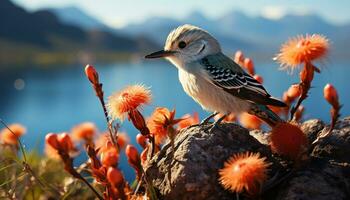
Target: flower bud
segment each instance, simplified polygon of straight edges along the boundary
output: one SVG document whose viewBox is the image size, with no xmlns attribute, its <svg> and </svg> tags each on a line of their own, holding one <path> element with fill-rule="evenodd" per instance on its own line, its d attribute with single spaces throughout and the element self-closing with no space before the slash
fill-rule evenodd
<svg viewBox="0 0 350 200">
<path fill-rule="evenodd" d="M 99 79 L 98 74 L 94 67 L 91 65 L 86 65 L 85 69 L 85 73 L 89 80 L 92 84 L 99 84 Z"/>
<path fill-rule="evenodd" d="M 244 60 L 244 56 L 242 52 L 243 51 L 236 51 L 234 58 L 234 61 L 239 64 L 243 64 Z"/>
<path fill-rule="evenodd" d="M 120 149 L 123 149 L 126 145 L 127 144 L 128 144 L 130 139 L 129 138 L 127 134 L 125 133 L 118 133 L 117 143 Z"/>
<path fill-rule="evenodd" d="M 116 166 L 119 161 L 119 155 L 117 151 L 114 146 L 110 146 L 112 147 L 109 147 L 104 151 L 101 153 L 101 161 L 104 166 Z"/>
<path fill-rule="evenodd" d="M 324 89 L 324 98 L 334 107 L 338 107 L 339 105 L 339 100 L 337 92 L 334 86 L 330 84 L 327 84 Z"/>
<path fill-rule="evenodd" d="M 125 152 L 128 159 L 128 161 L 130 164 L 131 165 L 138 168 L 140 165 L 140 158 L 139 154 L 137 150 L 134 146 L 130 145 L 127 145 Z"/>
<path fill-rule="evenodd" d="M 119 188 L 123 183 L 124 182 L 124 178 L 122 174 L 118 169 L 111 167 L 109 167 L 107 171 L 107 178 L 108 180 L 114 187 Z"/>
<path fill-rule="evenodd" d="M 250 75 L 254 75 L 255 73 L 254 65 L 252 60 L 249 58 L 245 58 L 244 60 L 244 64 L 243 64 L 244 66 L 247 70 Z"/>
<path fill-rule="evenodd" d="M 240 121 L 243 126 L 249 129 L 260 129 L 262 122 L 259 118 L 253 115 L 251 115 L 247 113 L 242 113 L 240 116 Z"/>
<path fill-rule="evenodd" d="M 137 143 L 143 148 L 145 149 L 147 144 L 146 141 L 146 137 L 139 133 L 138 135 L 137 133 L 136 139 Z"/>
<path fill-rule="evenodd" d="M 74 149 L 74 146 L 72 141 L 70 137 L 67 133 L 63 133 L 59 135 L 58 134 L 57 138 L 59 145 L 59 146 L 63 151 L 68 152 Z"/>
<path fill-rule="evenodd" d="M 142 114 L 136 109 L 129 111 L 129 117 L 136 129 L 137 128 L 141 133 L 141 134 L 145 135 L 149 135 L 150 134 L 144 118 Z"/>
<path fill-rule="evenodd" d="M 58 139 L 57 140 L 57 135 L 52 133 L 50 133 L 46 135 L 45 139 L 46 143 L 50 145 L 53 148 L 57 150 L 59 147 L 58 148 L 59 144 Z"/>
<path fill-rule="evenodd" d="M 253 78 L 259 82 L 261 85 L 263 82 L 263 78 L 259 75 L 254 75 Z"/>
<path fill-rule="evenodd" d="M 292 85 L 291 85 L 287 92 L 287 94 L 289 98 L 294 100 L 294 99 L 298 98 L 301 94 L 301 89 L 299 84 L 294 84 Z"/>
</svg>

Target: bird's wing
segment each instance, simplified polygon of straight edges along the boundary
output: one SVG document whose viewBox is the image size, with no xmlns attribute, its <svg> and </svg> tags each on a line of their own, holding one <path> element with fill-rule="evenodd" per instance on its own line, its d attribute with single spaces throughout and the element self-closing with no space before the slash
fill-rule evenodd
<svg viewBox="0 0 350 200">
<path fill-rule="evenodd" d="M 209 81 L 233 95 L 243 99 L 258 103 L 265 104 L 270 104 L 267 102 L 270 98 L 270 96 L 263 86 L 255 79 L 244 71 L 239 65 L 229 58 L 222 54 L 215 54 L 201 59 L 200 63 L 204 68 L 207 75 L 206 77 Z"/>
</svg>

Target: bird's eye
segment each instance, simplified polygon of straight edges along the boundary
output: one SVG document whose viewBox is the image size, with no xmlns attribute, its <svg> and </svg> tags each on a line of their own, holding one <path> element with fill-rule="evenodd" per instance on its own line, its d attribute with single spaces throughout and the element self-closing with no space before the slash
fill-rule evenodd
<svg viewBox="0 0 350 200">
<path fill-rule="evenodd" d="M 186 47 L 186 43 L 184 41 L 180 41 L 178 44 L 178 46 L 181 50 L 182 49 Z"/>
</svg>

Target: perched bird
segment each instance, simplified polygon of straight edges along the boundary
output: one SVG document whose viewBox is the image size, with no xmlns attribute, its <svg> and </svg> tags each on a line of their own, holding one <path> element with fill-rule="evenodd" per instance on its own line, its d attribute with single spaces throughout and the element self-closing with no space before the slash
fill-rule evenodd
<svg viewBox="0 0 350 200">
<path fill-rule="evenodd" d="M 168 36 L 163 50 L 144 56 L 148 59 L 165 57 L 178 68 L 179 78 L 185 92 L 190 96 L 206 110 L 214 113 L 207 118 L 202 122 L 207 122 L 214 116 L 219 113 L 225 115 L 214 123 L 214 128 L 228 114 L 232 112 L 236 113 L 245 112 L 255 115 L 263 120 L 272 126 L 282 120 L 266 106 L 268 105 L 282 107 L 286 106 L 284 103 L 270 96 L 263 86 L 256 80 L 242 69 L 237 63 L 222 53 L 220 45 L 216 39 L 206 31 L 200 28 L 190 25 L 182 25 L 172 31 Z"/>
</svg>

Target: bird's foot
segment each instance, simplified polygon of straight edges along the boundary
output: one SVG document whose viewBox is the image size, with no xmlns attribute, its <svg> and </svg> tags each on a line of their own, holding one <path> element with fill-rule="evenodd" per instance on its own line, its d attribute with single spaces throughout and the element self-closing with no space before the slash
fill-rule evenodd
<svg viewBox="0 0 350 200">
<path fill-rule="evenodd" d="M 201 121 L 200 125 L 206 124 L 214 117 L 219 114 L 219 112 L 215 112 L 213 113 Z"/>
<path fill-rule="evenodd" d="M 222 121 L 224 120 L 227 115 L 224 115 L 212 124 L 203 130 L 205 131 L 209 131 L 210 134 L 212 131 L 213 130 L 216 128 L 224 132 L 226 131 L 219 126 Z"/>
</svg>

